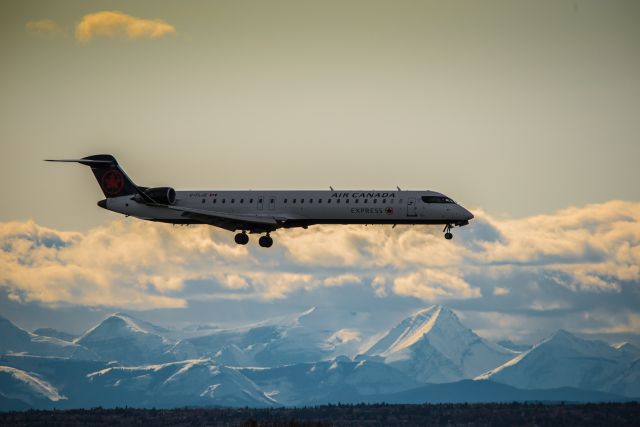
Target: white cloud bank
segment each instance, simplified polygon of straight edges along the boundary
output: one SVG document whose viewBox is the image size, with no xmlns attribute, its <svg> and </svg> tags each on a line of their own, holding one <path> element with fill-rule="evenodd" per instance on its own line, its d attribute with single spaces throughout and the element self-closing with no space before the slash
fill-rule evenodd
<svg viewBox="0 0 640 427">
<path fill-rule="evenodd" d="M 514 298 L 521 292 L 542 292 L 536 283 L 521 283 L 516 277 L 544 277 L 554 286 L 575 294 L 620 292 L 622 282 L 637 287 L 640 282 L 640 203 L 612 201 L 522 219 L 498 220 L 478 210 L 473 225 L 456 230 L 454 241 L 445 241 L 438 227 L 404 227 L 318 226 L 305 230 L 278 231 L 274 236 L 276 243 L 269 251 L 256 246 L 254 241 L 246 247 L 234 245 L 231 233 L 205 226 L 175 227 L 129 219 L 118 220 L 83 233 L 52 230 L 30 222 L 0 223 L 0 284 L 13 300 L 38 302 L 48 305 L 72 304 L 88 306 L 110 306 L 134 309 L 186 307 L 190 299 L 245 299 L 264 300 L 285 299 L 294 293 L 349 286 L 369 287 L 377 299 L 398 296 L 418 298 L 427 302 L 454 300 L 481 300 L 485 298 Z M 535 308 L 558 309 L 562 306 L 539 303 Z"/>
</svg>

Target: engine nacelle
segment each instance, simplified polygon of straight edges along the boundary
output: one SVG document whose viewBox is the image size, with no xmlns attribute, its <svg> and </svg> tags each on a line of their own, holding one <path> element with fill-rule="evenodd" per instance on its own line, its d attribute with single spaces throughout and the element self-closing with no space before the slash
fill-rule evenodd
<svg viewBox="0 0 640 427">
<path fill-rule="evenodd" d="M 157 187 L 144 190 L 144 193 L 156 202 L 160 204 L 171 205 L 175 204 L 176 198 L 176 193 L 174 189 L 170 187 Z"/>
</svg>

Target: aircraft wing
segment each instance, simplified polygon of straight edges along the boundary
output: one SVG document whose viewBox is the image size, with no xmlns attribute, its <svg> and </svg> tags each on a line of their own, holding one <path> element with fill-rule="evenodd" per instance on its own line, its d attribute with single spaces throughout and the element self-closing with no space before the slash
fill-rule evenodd
<svg viewBox="0 0 640 427">
<path fill-rule="evenodd" d="M 166 208 L 181 212 L 181 216 L 199 221 L 203 223 L 220 227 L 229 230 L 234 230 L 242 228 L 252 229 L 253 228 L 261 228 L 274 229 L 280 224 L 286 221 L 288 218 L 281 218 L 271 215 L 259 215 L 237 214 L 205 210 L 195 209 L 177 206 L 165 206 Z"/>
</svg>

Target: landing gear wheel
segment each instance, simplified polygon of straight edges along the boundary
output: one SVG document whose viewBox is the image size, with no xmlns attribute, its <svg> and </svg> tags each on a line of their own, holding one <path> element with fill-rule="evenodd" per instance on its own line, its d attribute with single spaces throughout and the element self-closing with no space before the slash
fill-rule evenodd
<svg viewBox="0 0 640 427">
<path fill-rule="evenodd" d="M 445 232 L 445 236 L 444 234 L 445 239 L 450 240 L 454 237 L 453 236 L 451 232 L 452 226 L 451 224 L 446 224 L 443 231 Z"/>
<path fill-rule="evenodd" d="M 245 245 L 248 243 L 249 239 L 248 235 L 244 232 L 240 233 L 237 233 L 234 238 L 236 243 L 240 245 Z"/>
<path fill-rule="evenodd" d="M 268 235 L 264 235 L 266 236 L 261 236 L 259 239 L 259 245 L 262 247 L 268 248 L 272 246 L 273 242 L 273 239 Z"/>
</svg>

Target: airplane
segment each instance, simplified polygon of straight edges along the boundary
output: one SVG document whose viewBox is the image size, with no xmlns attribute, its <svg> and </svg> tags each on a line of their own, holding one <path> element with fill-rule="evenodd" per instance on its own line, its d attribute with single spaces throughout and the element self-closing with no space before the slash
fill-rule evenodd
<svg viewBox="0 0 640 427">
<path fill-rule="evenodd" d="M 100 154 L 72 160 L 59 160 L 49 159 L 45 161 L 79 163 L 90 167 L 106 198 L 97 202 L 97 206 L 111 211 L 149 221 L 177 224 L 206 224 L 235 232 L 235 243 L 245 246 L 249 241 L 249 234 L 264 234 L 257 240 L 261 247 L 267 248 L 273 245 L 271 233 L 281 228 L 307 227 L 318 224 L 386 224 L 395 226 L 399 224 L 444 224 L 444 237 L 449 240 L 453 237 L 451 231 L 453 227 L 467 225 L 474 215 L 462 206 L 443 194 L 433 191 L 380 190 L 334 190 L 331 186 L 329 191 L 271 190 L 241 191 L 177 191 L 170 187 L 138 187 L 127 175 L 112 155 Z"/>
</svg>

